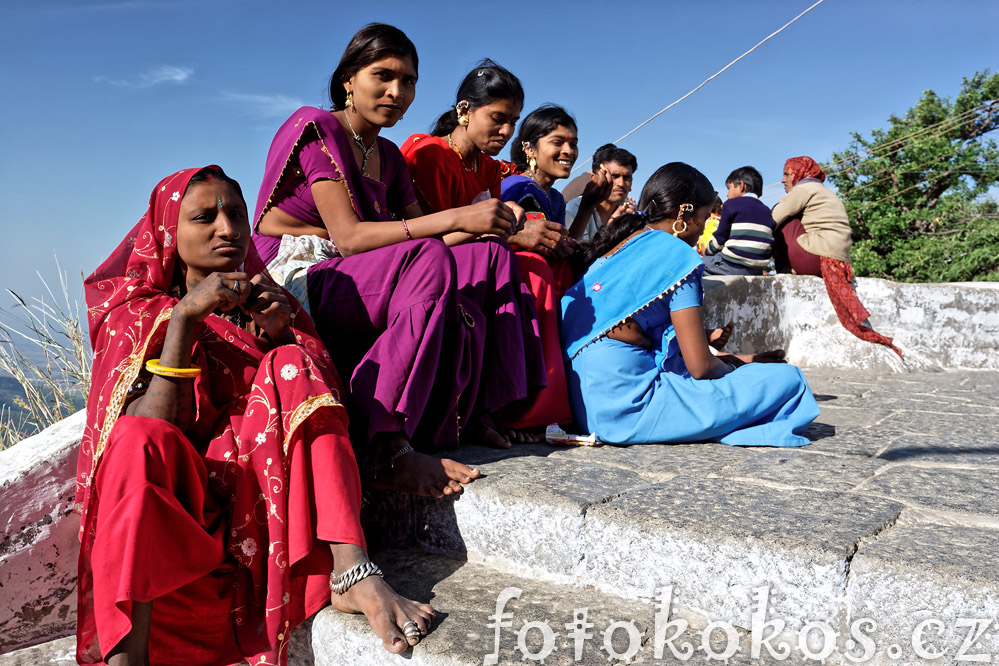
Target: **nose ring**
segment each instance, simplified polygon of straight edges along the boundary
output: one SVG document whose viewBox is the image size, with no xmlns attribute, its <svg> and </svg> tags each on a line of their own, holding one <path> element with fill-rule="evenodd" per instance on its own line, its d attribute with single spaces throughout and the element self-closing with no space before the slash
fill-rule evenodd
<svg viewBox="0 0 999 666">
<path fill-rule="evenodd" d="M 238 232 L 234 234 L 233 239 L 236 240 L 240 239 L 241 237 L 241 232 Z"/>
</svg>

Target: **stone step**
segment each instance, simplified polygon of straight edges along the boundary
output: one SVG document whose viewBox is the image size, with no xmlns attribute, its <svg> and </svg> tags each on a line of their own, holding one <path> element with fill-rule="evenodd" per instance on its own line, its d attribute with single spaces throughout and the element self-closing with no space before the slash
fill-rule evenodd
<svg viewBox="0 0 999 666">
<path fill-rule="evenodd" d="M 376 552 L 375 556 L 390 582 L 403 596 L 431 602 L 438 614 L 430 633 L 419 645 L 398 656 L 387 653 L 363 616 L 347 615 L 327 607 L 294 633 L 290 653 L 291 665 L 344 666 L 351 665 L 472 666 L 542 662 L 546 665 L 629 663 L 642 664 L 688 663 L 697 666 L 726 662 L 730 665 L 783 663 L 793 665 L 807 662 L 795 644 L 784 659 L 772 658 L 764 646 L 754 659 L 751 632 L 719 623 L 708 632 L 693 627 L 668 604 L 626 600 L 589 588 L 550 583 L 500 572 L 486 565 L 404 550 Z M 497 632 L 495 620 L 499 602 L 505 625 Z"/>
<path fill-rule="evenodd" d="M 76 640 L 74 636 L 69 636 L 53 640 L 41 644 L 0 655 L 0 666 L 34 666 L 47 665 L 70 666 L 76 664 L 75 651 Z"/>
<path fill-rule="evenodd" d="M 828 628 L 843 645 L 853 635 L 877 647 L 868 663 L 999 662 L 999 488 L 999 373 L 973 372 L 875 376 L 845 371 L 805 371 L 823 412 L 809 433 L 814 444 L 799 450 L 740 449 L 714 444 L 579 448 L 521 445 L 505 452 L 468 446 L 454 456 L 480 466 L 484 473 L 460 498 L 441 501 L 386 495 L 365 508 L 371 544 L 415 547 L 426 554 L 375 555 L 398 587 L 448 613 L 437 631 L 410 656 L 443 664 L 483 663 L 491 648 L 487 624 L 501 590 L 512 586 L 525 590 L 514 604 L 517 620 L 504 636 L 513 662 L 521 663 L 515 635 L 537 603 L 555 631 L 562 632 L 575 607 L 614 608 L 594 624 L 605 630 L 615 619 L 639 621 L 655 611 L 649 602 L 664 588 L 672 589 L 671 608 L 699 631 L 713 622 L 730 623 L 739 636 L 752 635 L 754 620 L 782 622 L 781 633 L 793 646 L 806 627 L 813 639 Z M 55 449 L 17 447 L 1 454 L 7 544 L 25 544 L 0 554 L 0 582 L 4 591 L 0 641 L 9 641 L 6 650 L 64 634 L 74 621 L 71 581 L 76 524 L 69 510 L 72 473 L 67 453 L 80 425 L 72 422 Z M 298 636 L 318 638 L 317 663 L 369 664 L 387 659 L 363 620 L 326 611 Z M 42 603 L 27 594 L 45 573 L 57 595 Z M 18 491 L 24 482 L 54 489 L 49 501 L 26 501 L 32 495 Z M 346 646 L 373 645 L 378 649 L 355 654 L 334 652 L 337 639 Z M 560 651 L 544 663 L 571 663 L 574 655 Z M 641 652 L 634 663 L 660 663 Z M 714 658 L 700 649 L 690 660 Z M 35 462 L 18 462 L 23 451 Z M 625 641 L 623 624 L 614 635 Z"/>
<path fill-rule="evenodd" d="M 652 598 L 662 586 L 673 586 L 676 606 L 704 624 L 718 620 L 749 630 L 757 596 L 766 593 L 770 616 L 781 618 L 792 635 L 814 622 L 823 622 L 845 635 L 854 620 L 870 619 L 887 645 L 910 646 L 918 623 L 931 617 L 946 629 L 934 644 L 956 655 L 970 620 L 985 619 L 988 630 L 974 646 L 999 659 L 999 581 L 999 492 L 992 480 L 999 471 L 995 426 L 999 412 L 990 405 L 970 414 L 964 396 L 978 394 L 979 403 L 999 393 L 996 373 L 968 374 L 960 383 L 941 375 L 880 377 L 875 394 L 849 374 L 808 372 L 824 410 L 811 432 L 816 444 L 802 449 L 741 449 L 712 444 L 621 447 L 559 448 L 543 445 L 517 446 L 507 452 L 468 446 L 453 457 L 479 466 L 483 473 L 459 498 L 438 501 L 386 495 L 367 507 L 368 531 L 388 543 L 403 544 L 551 583 L 587 586 L 626 599 Z"/>
</svg>

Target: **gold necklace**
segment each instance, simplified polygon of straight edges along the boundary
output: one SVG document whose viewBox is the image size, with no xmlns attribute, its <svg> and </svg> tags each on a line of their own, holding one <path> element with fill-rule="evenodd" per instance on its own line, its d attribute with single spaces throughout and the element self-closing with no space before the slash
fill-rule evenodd
<svg viewBox="0 0 999 666">
<path fill-rule="evenodd" d="M 478 173 L 478 161 L 477 156 L 470 169 L 465 162 L 465 158 L 452 140 L 452 135 L 448 134 L 446 138 L 447 142 L 450 147 L 458 156 L 463 168 L 467 171 Z"/>
</svg>

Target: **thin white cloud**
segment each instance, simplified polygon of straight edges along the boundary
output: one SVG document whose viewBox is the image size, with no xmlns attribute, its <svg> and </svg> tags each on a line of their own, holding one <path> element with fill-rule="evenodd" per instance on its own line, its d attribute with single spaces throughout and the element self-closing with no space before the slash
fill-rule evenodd
<svg viewBox="0 0 999 666">
<path fill-rule="evenodd" d="M 160 65 L 141 74 L 134 79 L 117 79 L 105 76 L 96 76 L 92 79 L 98 83 L 128 88 L 146 88 L 162 84 L 184 84 L 190 80 L 194 72 L 192 68 L 181 67 L 170 65 Z"/>
<path fill-rule="evenodd" d="M 189 68 L 179 67 L 168 65 L 162 65 L 140 75 L 140 79 L 144 86 L 151 86 L 163 83 L 174 83 L 178 84 L 185 83 L 193 75 L 193 70 Z"/>
<path fill-rule="evenodd" d="M 256 116 L 265 118 L 284 117 L 300 107 L 305 106 L 305 102 L 299 99 L 279 94 L 253 94 L 229 92 L 222 92 L 222 100 L 235 103 L 247 108 Z"/>
</svg>

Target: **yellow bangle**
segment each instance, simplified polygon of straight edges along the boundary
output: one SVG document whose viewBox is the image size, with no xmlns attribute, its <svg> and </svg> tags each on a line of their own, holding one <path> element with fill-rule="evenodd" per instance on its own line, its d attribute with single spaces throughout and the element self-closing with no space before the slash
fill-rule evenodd
<svg viewBox="0 0 999 666">
<path fill-rule="evenodd" d="M 145 366 L 148 371 L 154 374 L 166 377 L 185 378 L 193 378 L 201 374 L 202 371 L 201 367 L 179 368 L 168 367 L 160 365 L 158 357 L 153 359 L 148 359 Z"/>
</svg>

